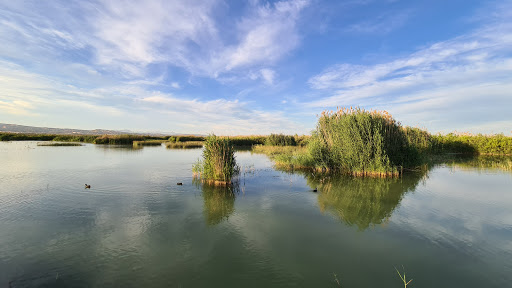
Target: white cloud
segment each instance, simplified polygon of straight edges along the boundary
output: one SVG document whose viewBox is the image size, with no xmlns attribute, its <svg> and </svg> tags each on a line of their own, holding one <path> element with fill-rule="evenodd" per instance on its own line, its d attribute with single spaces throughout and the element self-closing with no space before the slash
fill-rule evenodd
<svg viewBox="0 0 512 288">
<path fill-rule="evenodd" d="M 127 83 L 119 86 L 107 86 L 100 88 L 85 89 L 65 84 L 53 78 L 23 71 L 22 67 L 6 62 L 1 62 L 0 71 L 0 115 L 5 115 L 19 124 L 34 125 L 34 123 L 52 127 L 69 127 L 89 129 L 93 128 L 172 131 L 186 133 L 201 133 L 205 134 L 213 132 L 220 135 L 283 133 L 302 133 L 304 128 L 288 118 L 281 111 L 263 111 L 255 108 L 253 103 L 223 99 L 203 100 L 180 97 L 167 93 L 146 90 L 140 86 Z"/>
<path fill-rule="evenodd" d="M 270 69 L 260 69 L 261 75 L 265 82 L 266 83 L 270 85 L 272 85 L 274 82 L 274 78 L 275 80 L 276 75 L 275 71 L 274 71 Z"/>
<path fill-rule="evenodd" d="M 386 109 L 405 124 L 425 126 L 430 130 L 448 132 L 464 127 L 469 131 L 488 132 L 510 132 L 503 124 L 510 123 L 510 114 L 505 107 L 512 107 L 512 99 L 510 95 L 512 79 L 512 23 L 506 22 L 499 25 L 489 25 L 473 32 L 447 41 L 435 43 L 416 52 L 389 62 L 372 65 L 337 64 L 328 68 L 322 73 L 309 79 L 310 86 L 317 90 L 326 92 L 331 95 L 303 105 L 307 107 L 318 107 L 327 108 L 341 106 L 359 105 L 369 108 Z M 492 130 L 482 131 L 482 127 L 493 127 Z"/>
<path fill-rule="evenodd" d="M 371 33 L 386 34 L 404 25 L 411 16 L 411 11 L 406 11 L 396 12 L 392 11 L 381 15 L 371 20 L 367 20 L 357 23 L 351 25 L 346 28 L 345 31 L 353 33 Z"/>
<path fill-rule="evenodd" d="M 152 64 L 161 64 L 182 68 L 192 75 L 216 78 L 223 74 L 245 69 L 254 70 L 276 62 L 284 57 L 300 43 L 297 28 L 300 13 L 308 3 L 308 0 L 282 1 L 272 3 L 255 4 L 243 14 L 227 21 L 220 18 L 229 7 L 219 0 L 167 1 L 162 0 L 126 1 L 105 1 L 99 0 L 94 2 L 62 3 L 57 1 L 41 5 L 37 2 L 5 3 L 0 18 L 0 31 L 4 41 L 0 48 L 0 57 L 15 57 L 32 63 L 49 62 L 61 61 L 63 52 L 76 59 L 77 53 L 81 56 L 77 60 L 126 80 L 139 80 L 149 75 L 148 66 Z M 224 37 L 225 33 L 235 37 Z"/>
<path fill-rule="evenodd" d="M 277 2 L 273 5 L 267 4 L 256 8 L 256 13 L 240 22 L 238 26 L 240 41 L 241 42 L 234 47 L 227 48 L 225 52 L 226 64 L 225 69 L 228 71 L 238 67 L 248 66 L 257 63 L 272 63 L 296 47 L 300 41 L 297 31 L 297 21 L 301 10 L 308 5 L 308 1 L 300 0 L 298 1 L 283 1 Z"/>
</svg>

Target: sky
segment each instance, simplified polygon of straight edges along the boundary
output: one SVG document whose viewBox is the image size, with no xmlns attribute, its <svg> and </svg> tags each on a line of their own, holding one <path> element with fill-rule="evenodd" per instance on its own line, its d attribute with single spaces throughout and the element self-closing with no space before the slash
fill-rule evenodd
<svg viewBox="0 0 512 288">
<path fill-rule="evenodd" d="M 248 1 L 199 0 L 83 1 L 22 1 L 0 0 L 0 123 L 63 128 L 128 130 L 136 132 L 163 132 L 228 135 L 267 134 L 271 133 L 310 134 L 323 110 L 358 106 L 365 109 L 386 110 L 403 125 L 418 127 L 433 133 L 460 132 L 512 135 L 512 1 L 365 0 L 329 1 L 318 0 Z"/>
</svg>

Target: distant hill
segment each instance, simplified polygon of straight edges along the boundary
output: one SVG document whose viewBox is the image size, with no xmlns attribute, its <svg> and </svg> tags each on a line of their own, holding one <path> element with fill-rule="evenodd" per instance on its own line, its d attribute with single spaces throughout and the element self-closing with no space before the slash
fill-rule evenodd
<svg viewBox="0 0 512 288">
<path fill-rule="evenodd" d="M 59 134 L 70 135 L 74 134 L 83 135 L 101 135 L 105 134 L 112 135 L 128 134 L 137 135 L 161 135 L 159 136 L 168 135 L 173 135 L 177 134 L 172 132 L 163 134 L 164 133 L 141 133 L 133 132 L 126 130 L 106 130 L 102 129 L 86 130 L 66 128 L 59 128 L 39 127 L 0 123 L 0 132 L 24 133 L 45 134 Z"/>
</svg>

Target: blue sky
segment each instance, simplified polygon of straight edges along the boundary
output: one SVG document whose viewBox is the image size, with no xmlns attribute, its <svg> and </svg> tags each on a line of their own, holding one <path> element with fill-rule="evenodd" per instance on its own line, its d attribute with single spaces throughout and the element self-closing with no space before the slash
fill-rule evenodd
<svg viewBox="0 0 512 288">
<path fill-rule="evenodd" d="M 334 1 L 310 0 L 284 1 L 159 0 L 129 1 L 6 1 L 0 3 L 0 122 L 36 126 L 89 129 L 101 128 L 151 132 L 214 133 L 221 135 L 264 134 L 272 133 L 307 134 L 315 127 L 318 113 L 344 106 L 358 106 L 368 109 L 388 110 L 401 124 L 425 128 L 431 132 L 512 133 L 512 1 L 399 1 L 372 0 Z"/>
</svg>

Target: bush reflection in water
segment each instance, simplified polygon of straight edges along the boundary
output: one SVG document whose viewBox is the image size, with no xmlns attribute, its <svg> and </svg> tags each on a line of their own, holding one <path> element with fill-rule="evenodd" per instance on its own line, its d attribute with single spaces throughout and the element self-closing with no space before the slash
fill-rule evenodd
<svg viewBox="0 0 512 288">
<path fill-rule="evenodd" d="M 421 180 L 427 177 L 427 171 L 404 175 L 402 178 L 379 178 L 357 177 L 334 175 L 328 175 L 310 174 L 307 178 L 307 182 L 310 187 L 314 189 L 318 189 L 318 203 L 319 207 L 322 212 L 327 211 L 348 225 L 355 225 L 361 230 L 366 229 L 373 225 L 385 223 L 395 209 L 399 204 L 406 192 L 413 191 Z"/>
<path fill-rule="evenodd" d="M 236 180 L 232 185 L 223 186 L 204 183 L 199 179 L 194 179 L 193 181 L 196 186 L 201 189 L 204 202 L 204 212 L 205 220 L 208 225 L 216 225 L 229 218 L 229 217 L 235 210 L 234 206 L 236 196 L 239 192 L 240 188 L 239 184 Z"/>
</svg>

